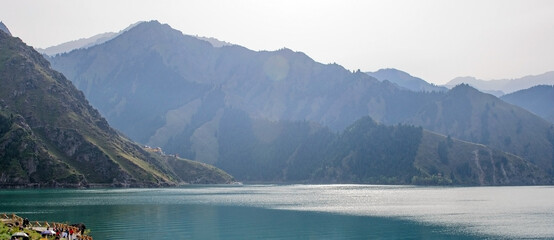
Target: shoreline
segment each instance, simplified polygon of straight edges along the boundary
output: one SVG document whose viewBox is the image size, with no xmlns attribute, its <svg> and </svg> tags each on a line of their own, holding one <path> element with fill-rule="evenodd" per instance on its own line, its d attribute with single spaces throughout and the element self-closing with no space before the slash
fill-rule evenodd
<svg viewBox="0 0 554 240">
<path fill-rule="evenodd" d="M 87 234 L 85 225 L 81 223 L 77 224 L 71 224 L 55 222 L 32 220 L 33 221 L 21 217 L 13 213 L 9 214 L 5 213 L 0 213 L 0 227 L 10 229 L 4 234 L 8 234 L 11 238 L 15 234 L 25 233 L 29 237 L 18 237 L 14 239 L 40 240 L 42 236 L 46 236 L 49 239 L 54 239 L 57 235 L 58 239 L 85 240 L 93 240 L 93 238 Z M 62 236 L 66 235 L 66 238 L 62 238 Z M 62 233 L 66 231 L 66 234 Z"/>
</svg>

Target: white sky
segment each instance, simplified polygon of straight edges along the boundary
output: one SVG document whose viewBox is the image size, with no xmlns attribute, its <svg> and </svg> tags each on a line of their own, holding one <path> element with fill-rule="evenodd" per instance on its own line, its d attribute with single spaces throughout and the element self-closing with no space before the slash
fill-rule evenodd
<svg viewBox="0 0 554 240">
<path fill-rule="evenodd" d="M 305 53 L 318 62 L 327 63 L 335 62 L 350 70 L 375 71 L 381 68 L 397 68 L 436 84 L 442 84 L 458 76 L 473 76 L 484 79 L 514 78 L 554 71 L 554 1 L 550 0 L 388 0 L 225 0 L 170 0 L 152 1 L 126 0 L 0 0 L 0 21 L 4 22 L 13 34 L 32 46 L 43 48 L 105 32 L 117 32 L 138 21 L 155 20 L 168 24 L 186 34 L 213 37 L 255 50 L 275 50 L 285 47 Z"/>
</svg>

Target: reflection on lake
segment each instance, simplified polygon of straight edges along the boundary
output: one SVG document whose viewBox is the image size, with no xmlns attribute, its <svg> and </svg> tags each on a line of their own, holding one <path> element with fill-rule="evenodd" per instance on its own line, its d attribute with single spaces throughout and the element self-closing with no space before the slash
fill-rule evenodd
<svg viewBox="0 0 554 240">
<path fill-rule="evenodd" d="M 484 238 L 554 238 L 554 187 L 426 187 L 359 185 L 246 185 L 242 186 L 190 186 L 181 188 L 149 189 L 35 190 L 0 190 L 0 212 L 14 213 L 35 220 L 83 222 L 92 230 L 91 235 L 96 239 L 319 239 L 419 238 L 432 239 L 454 238 L 461 239 Z"/>
</svg>

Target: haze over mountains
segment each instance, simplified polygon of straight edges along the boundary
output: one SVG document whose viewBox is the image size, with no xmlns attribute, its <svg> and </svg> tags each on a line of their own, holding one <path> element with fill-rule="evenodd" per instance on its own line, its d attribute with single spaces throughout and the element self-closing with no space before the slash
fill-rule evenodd
<svg viewBox="0 0 554 240">
<path fill-rule="evenodd" d="M 517 91 L 527 89 L 539 85 L 554 85 L 554 71 L 550 72 L 547 72 L 543 74 L 537 75 L 526 76 L 521 78 L 511 79 L 491 80 L 487 81 L 479 79 L 472 77 L 459 77 L 452 80 L 444 85 L 450 88 L 457 85 L 462 83 L 466 83 L 481 91 L 489 93 L 499 97 L 503 95 L 512 93 Z"/>
<path fill-rule="evenodd" d="M 27 46 L 19 39 L 0 31 L 0 109 L 0 187 L 43 186 L 54 187 L 61 186 L 80 187 L 98 184 L 113 186 L 171 186 L 183 183 L 226 183 L 232 181 L 231 177 L 220 170 L 208 165 L 168 156 L 150 153 L 134 143 L 118 134 L 94 108 L 89 105 L 82 92 L 78 90 L 61 74 L 50 68 L 50 63 L 31 47 Z"/>
<path fill-rule="evenodd" d="M 153 21 L 141 23 L 105 43 L 49 58 L 53 67 L 66 75 L 116 128 L 138 142 L 161 147 L 168 152 L 219 166 L 241 180 L 258 181 L 301 181 L 387 183 L 450 182 L 460 184 L 524 184 L 549 182 L 552 176 L 554 144 L 554 131 L 551 124 L 533 114 L 465 85 L 447 91 L 396 70 L 380 70 L 389 81 L 380 81 L 362 72 L 351 72 L 336 64 L 320 64 L 302 53 L 286 49 L 256 52 L 237 45 L 215 47 L 205 41 L 183 34 L 166 25 Z M 440 135 L 413 127 L 385 127 L 397 123 L 410 123 L 444 134 Z M 417 82 L 416 88 L 391 82 L 395 79 L 404 79 L 406 83 Z M 375 138 L 360 138 L 365 133 L 375 133 Z M 395 174 L 384 171 L 395 168 L 400 171 Z M 373 145 L 378 140 L 391 145 Z M 490 147 L 461 141 L 457 139 L 484 144 Z"/>
<path fill-rule="evenodd" d="M 98 34 L 89 38 L 85 38 L 72 41 L 43 49 L 39 48 L 35 49 L 39 52 L 46 55 L 53 56 L 57 54 L 69 52 L 75 49 L 86 48 L 100 44 L 101 44 L 117 36 L 117 33 L 109 32 L 107 33 Z"/>
<path fill-rule="evenodd" d="M 386 80 L 396 84 L 401 87 L 413 91 L 420 92 L 418 91 L 430 92 L 435 91 L 440 92 L 444 92 L 448 90 L 448 88 L 431 84 L 427 82 L 420 78 L 414 77 L 407 73 L 396 69 L 388 68 L 390 69 L 381 69 L 375 72 L 367 72 L 365 73 L 381 81 L 385 81 Z"/>
</svg>

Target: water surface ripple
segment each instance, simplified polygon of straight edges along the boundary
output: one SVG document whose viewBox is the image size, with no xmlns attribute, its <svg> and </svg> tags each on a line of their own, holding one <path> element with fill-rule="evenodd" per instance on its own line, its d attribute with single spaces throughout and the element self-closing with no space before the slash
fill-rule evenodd
<svg viewBox="0 0 554 240">
<path fill-rule="evenodd" d="M 356 185 L 246 185 L 242 186 L 190 186 L 179 188 L 149 189 L 31 190 L 0 190 L 0 212 L 13 212 L 34 219 L 48 219 L 57 221 L 84 222 L 93 230 L 92 235 L 97 239 L 307 239 L 427 238 L 441 239 L 446 237 L 462 239 L 483 238 L 554 238 L 554 187 L 548 186 L 516 187 L 435 187 Z"/>
</svg>

